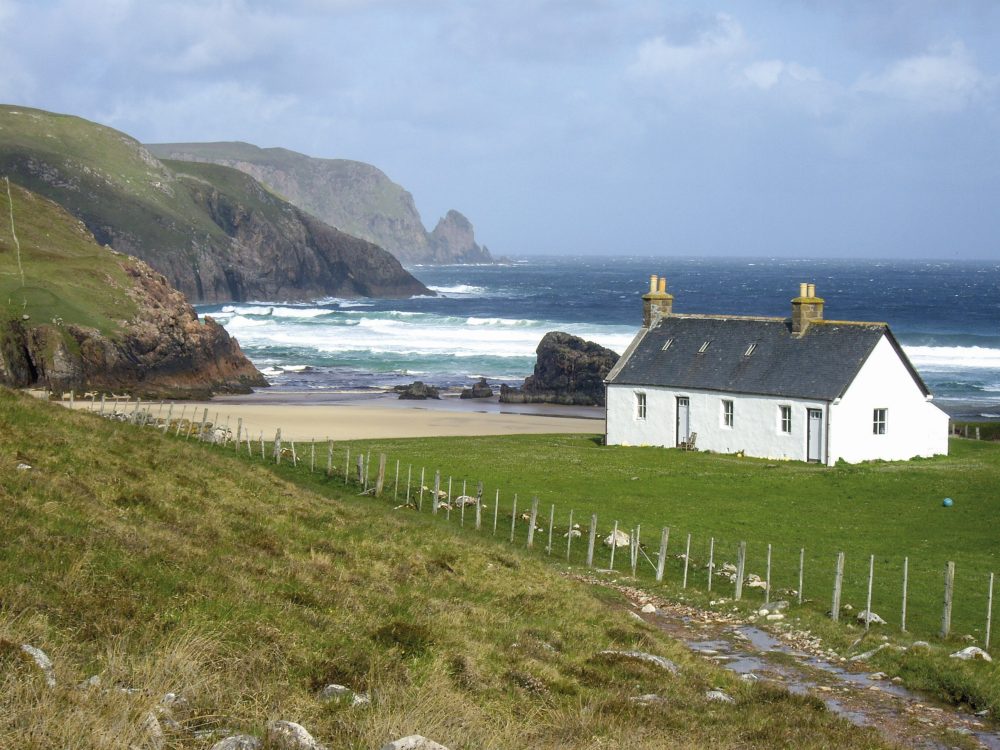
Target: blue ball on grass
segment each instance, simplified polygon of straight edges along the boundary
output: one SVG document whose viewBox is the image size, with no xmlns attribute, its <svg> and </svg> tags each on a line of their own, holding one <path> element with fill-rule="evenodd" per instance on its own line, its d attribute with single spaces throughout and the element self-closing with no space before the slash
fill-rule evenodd
<svg viewBox="0 0 1000 750">
<path fill-rule="evenodd" d="M 944 498 L 942 503 L 943 507 L 951 507 L 953 506 L 953 502 L 952 498 L 948 497 L 947 497 L 945 498 Z"/>
</svg>

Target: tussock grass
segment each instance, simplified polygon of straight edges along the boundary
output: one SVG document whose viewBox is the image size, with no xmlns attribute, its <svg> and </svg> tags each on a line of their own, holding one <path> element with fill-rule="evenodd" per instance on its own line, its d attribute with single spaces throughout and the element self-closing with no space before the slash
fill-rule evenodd
<svg viewBox="0 0 1000 750">
<path fill-rule="evenodd" d="M 370 748 L 410 732 L 430 736 L 451 748 L 772 747 L 882 746 L 874 731 L 853 728 L 813 703 L 749 685 L 689 655 L 681 645 L 625 615 L 620 605 L 556 574 L 533 556 L 444 530 L 433 520 L 345 494 L 341 480 L 313 480 L 317 489 L 301 487 L 267 466 L 127 425 L 111 423 L 0 390 L 0 535 L 0 638 L 11 644 L 30 643 L 48 652 L 56 667 L 57 687 L 47 689 L 37 670 L 10 650 L 0 651 L 0 748 L 114 748 L 150 746 L 146 715 L 159 715 L 167 748 L 209 747 L 212 740 L 193 736 L 192 730 L 223 728 L 257 734 L 272 719 L 297 720 L 330 747 Z M 665 656 L 681 665 L 676 677 L 642 663 L 598 657 L 602 649 L 635 647 Z M 368 707 L 318 700 L 316 690 L 333 681 L 372 696 Z M 708 703 L 703 691 L 720 686 L 738 699 L 734 707 Z M 641 707 L 628 699 L 653 692 L 667 700 L 661 707 Z M 164 713 L 159 705 L 168 691 L 184 698 Z M 101 685 L 78 690 L 77 684 L 96 673 Z"/>
</svg>

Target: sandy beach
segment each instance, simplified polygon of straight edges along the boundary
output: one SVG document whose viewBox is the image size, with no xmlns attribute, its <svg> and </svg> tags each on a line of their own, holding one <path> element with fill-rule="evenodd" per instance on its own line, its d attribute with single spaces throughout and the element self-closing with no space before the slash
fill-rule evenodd
<svg viewBox="0 0 1000 750">
<path fill-rule="evenodd" d="M 568 407 L 543 404 L 503 405 L 494 401 L 463 401 L 453 397 L 424 401 L 402 401 L 391 395 L 364 393 L 324 393 L 260 391 L 246 396 L 219 397 L 210 401 L 173 401 L 172 417 L 201 418 L 207 408 L 209 421 L 227 424 L 235 431 L 238 419 L 243 418 L 243 428 L 256 438 L 261 432 L 268 441 L 280 427 L 284 439 L 298 441 L 371 439 L 382 438 L 562 433 L 603 433 L 603 407 Z M 172 402 L 153 402 L 152 415 L 166 417 Z M 91 402 L 77 399 L 75 409 L 91 410 Z M 120 402 L 119 409 L 132 410 Z"/>
</svg>

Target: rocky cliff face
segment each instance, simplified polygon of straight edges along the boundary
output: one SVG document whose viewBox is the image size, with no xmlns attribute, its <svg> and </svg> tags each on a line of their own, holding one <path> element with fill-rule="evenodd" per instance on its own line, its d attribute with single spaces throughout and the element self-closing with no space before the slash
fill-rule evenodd
<svg viewBox="0 0 1000 750">
<path fill-rule="evenodd" d="M 253 387 L 267 387 L 267 382 L 243 354 L 236 340 L 210 317 L 202 324 L 182 294 L 170 287 L 163 276 L 136 259 L 122 259 L 127 273 L 135 283 L 130 292 L 139 308 L 136 316 L 123 325 L 118 335 L 108 336 L 93 328 L 70 323 L 30 325 L 30 321 L 8 320 L 0 323 L 0 383 L 13 387 L 42 387 L 54 390 L 75 390 L 126 391 L 150 397 L 203 397 L 220 392 L 246 393 Z"/>
<path fill-rule="evenodd" d="M 537 359 L 533 374 L 526 379 L 521 389 L 501 388 L 500 401 L 506 403 L 532 403 L 536 402 L 584 405 L 605 405 L 604 379 L 618 360 L 619 355 L 609 349 L 564 332 L 550 332 L 545 335 L 536 349 Z"/>
<path fill-rule="evenodd" d="M 313 158 L 296 152 L 278 148 L 261 149 L 251 144 L 236 142 L 151 144 L 146 147 L 159 158 L 195 162 L 221 164 L 245 172 L 296 206 L 344 232 L 378 244 L 406 264 L 491 263 L 492 259 L 487 249 L 476 244 L 472 224 L 457 211 L 450 211 L 430 234 L 426 231 L 411 194 L 374 166 L 350 160 Z"/>
<path fill-rule="evenodd" d="M 128 135 L 81 119 L 37 110 L 0 105 L 0 171 L 24 186 L 59 203 L 85 224 L 99 242 L 140 258 L 167 276 L 170 282 L 196 302 L 241 301 L 252 297 L 279 301 L 330 296 L 365 296 L 402 297 L 431 293 L 383 249 L 328 226 L 285 201 L 242 172 L 213 164 L 163 163 Z"/>
</svg>

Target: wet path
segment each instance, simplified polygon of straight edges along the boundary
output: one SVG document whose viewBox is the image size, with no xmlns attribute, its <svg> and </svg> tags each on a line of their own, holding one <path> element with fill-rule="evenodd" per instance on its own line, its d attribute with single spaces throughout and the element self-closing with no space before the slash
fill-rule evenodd
<svg viewBox="0 0 1000 750">
<path fill-rule="evenodd" d="M 695 653 L 741 675 L 746 680 L 770 681 L 798 694 L 811 694 L 822 700 L 831 711 L 858 725 L 877 727 L 887 739 L 907 747 L 935 749 L 976 746 L 1000 750 L 1000 730 L 985 719 L 936 702 L 907 689 L 878 673 L 863 671 L 864 661 L 844 661 L 821 648 L 818 639 L 801 632 L 769 632 L 732 615 L 703 610 L 659 599 L 637 589 L 590 579 L 594 583 L 612 587 L 622 592 L 637 609 L 646 604 L 655 605 L 656 612 L 636 615 L 685 644 Z"/>
</svg>

